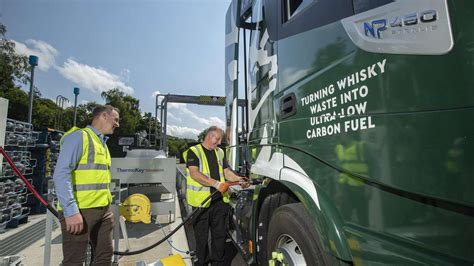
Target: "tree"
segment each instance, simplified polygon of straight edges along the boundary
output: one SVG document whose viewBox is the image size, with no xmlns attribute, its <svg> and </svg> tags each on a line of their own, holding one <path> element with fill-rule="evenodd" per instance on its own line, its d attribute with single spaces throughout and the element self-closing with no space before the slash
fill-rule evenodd
<svg viewBox="0 0 474 266">
<path fill-rule="evenodd" d="M 5 35 L 7 30 L 5 26 L 0 22 L 0 90 L 4 90 L 8 89 L 17 88 L 16 84 L 21 83 L 26 84 L 29 79 L 29 75 L 30 67 L 28 63 L 28 57 L 23 55 L 19 55 L 15 53 L 15 44 L 13 41 L 7 40 Z"/>
<path fill-rule="evenodd" d="M 56 115 L 59 109 L 51 99 L 39 98 L 34 100 L 33 107 L 34 111 L 32 117 L 32 123 L 35 129 L 38 130 L 43 128 L 48 127 L 52 128 L 56 117 Z"/>
<path fill-rule="evenodd" d="M 145 112 L 142 116 L 140 120 L 136 129 L 136 132 L 141 134 L 146 133 L 146 139 L 151 141 L 153 143 L 159 144 L 159 141 L 155 138 L 159 137 L 159 133 L 161 129 L 161 125 L 157 120 L 151 113 Z M 151 143 L 147 142 L 147 146 Z"/>
<path fill-rule="evenodd" d="M 197 144 L 195 141 L 196 140 L 176 138 L 178 137 L 176 137 L 168 136 L 167 142 L 168 148 L 168 154 L 171 156 L 175 156 L 179 159 L 181 157 L 183 152 L 191 146 Z"/>
<path fill-rule="evenodd" d="M 139 122 L 142 118 L 139 108 L 139 100 L 131 96 L 126 94 L 117 88 L 114 89 L 107 91 L 102 92 L 101 95 L 106 101 L 106 103 L 111 105 L 119 109 L 120 113 L 120 127 L 117 129 L 115 131 L 117 135 L 128 135 L 136 133 Z"/>
<path fill-rule="evenodd" d="M 137 132 L 144 131 L 148 133 L 146 134 L 154 134 L 155 130 L 155 126 L 157 132 L 160 132 L 161 126 L 161 125 L 151 113 L 147 112 L 145 112 L 142 116 L 137 126 Z"/>
<path fill-rule="evenodd" d="M 76 126 L 80 128 L 83 128 L 92 123 L 92 113 L 93 109 L 98 105 L 95 101 L 93 102 L 89 102 L 85 104 L 79 104 L 77 107 Z M 69 129 L 73 126 L 74 118 L 74 106 L 66 108 L 63 112 L 63 125 L 64 130 L 68 130 Z"/>
<path fill-rule="evenodd" d="M 28 94 L 24 91 L 18 88 L 13 87 L 7 88 L 9 87 L 0 89 L 0 96 L 9 100 L 8 111 L 8 116 L 9 118 L 21 121 L 26 121 L 28 114 Z"/>
<path fill-rule="evenodd" d="M 202 130 L 197 137 L 198 142 L 203 142 L 204 139 L 206 134 L 207 128 L 203 130 Z"/>
</svg>

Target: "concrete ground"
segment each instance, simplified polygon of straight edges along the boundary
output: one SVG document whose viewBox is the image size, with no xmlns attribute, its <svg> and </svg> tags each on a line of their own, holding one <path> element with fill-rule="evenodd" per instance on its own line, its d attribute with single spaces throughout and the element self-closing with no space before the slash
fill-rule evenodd
<svg viewBox="0 0 474 266">
<path fill-rule="evenodd" d="M 44 235 L 46 230 L 45 214 L 29 215 L 27 224 L 21 224 L 16 228 L 6 230 L 4 233 L 0 233 L 0 257 L 11 255 L 19 255 L 23 257 L 22 264 L 30 266 L 45 265 L 45 239 Z M 164 235 L 169 233 L 182 222 L 181 209 L 186 216 L 184 206 L 185 202 L 181 204 L 176 196 L 176 220 L 170 224 L 168 216 L 159 216 L 157 220 L 163 225 L 163 230 L 158 224 L 126 223 L 126 230 L 128 234 L 130 248 L 129 250 L 133 251 L 147 247 L 163 238 Z M 136 265 L 137 262 L 142 261 L 146 264 L 150 264 L 173 254 L 180 254 L 184 259 L 186 265 L 193 265 L 189 255 L 180 252 L 172 248 L 169 242 L 165 242 L 160 245 L 146 252 L 137 255 L 117 257 L 118 265 Z M 191 224 L 190 223 L 180 228 L 169 240 L 177 249 L 186 251 L 194 248 L 194 236 Z M 50 260 L 49 265 L 58 265 L 62 262 L 61 237 L 61 232 L 57 223 L 51 235 L 51 252 L 49 256 Z M 226 265 L 239 266 L 247 265 L 231 242 L 226 242 Z M 118 250 L 122 251 L 126 251 L 126 242 L 121 233 Z M 184 171 L 184 164 L 179 167 Z"/>
<path fill-rule="evenodd" d="M 182 220 L 178 205 L 176 211 L 176 218 L 173 223 L 169 223 L 168 216 L 158 217 L 158 221 L 163 223 L 163 229 L 157 224 L 150 224 L 146 225 L 141 223 L 134 224 L 126 222 L 126 226 L 129 239 L 130 250 L 132 251 L 145 248 L 163 238 L 163 236 L 173 230 Z M 184 257 L 189 257 L 173 249 L 168 242 L 164 243 L 146 252 L 137 255 L 129 256 L 123 256 L 118 258 L 118 265 L 136 265 L 137 262 L 141 261 L 147 264 L 151 263 L 174 254 L 180 254 Z M 23 256 L 23 264 L 28 265 L 37 266 L 44 265 L 44 250 L 45 239 L 44 236 L 16 254 L 10 254 Z M 59 265 L 62 261 L 61 238 L 61 232 L 59 227 L 52 231 L 52 239 L 50 259 L 50 265 Z M 29 222 L 14 229 L 10 229 L 0 235 L 0 243 L 8 237 L 19 233 L 29 227 L 37 225 L 37 222 L 45 220 L 45 214 L 29 216 Z M 176 234 L 169 238 L 173 246 L 181 250 L 188 250 L 188 245 L 183 226 Z M 126 241 L 121 237 L 119 245 L 119 251 L 126 251 Z M 184 259 L 186 265 L 192 265 L 191 259 Z M 40 227 L 35 230 L 41 230 L 46 227 Z"/>
<path fill-rule="evenodd" d="M 36 238 L 37 240 L 25 248 L 20 247 L 16 248 L 22 250 L 17 253 L 7 255 L 19 255 L 23 257 L 22 263 L 29 266 L 44 265 L 45 251 L 45 239 L 44 235 L 45 227 L 45 214 L 39 215 L 30 215 L 28 223 L 20 225 L 18 228 L 10 229 L 0 235 L 0 245 L 8 246 L 11 239 L 20 234 L 29 230 L 33 230 L 42 234 Z M 150 224 L 146 225 L 141 223 L 126 223 L 126 226 L 129 239 L 130 250 L 133 251 L 144 248 L 160 240 L 182 222 L 180 207 L 177 199 L 176 204 L 176 218 L 174 222 L 169 223 L 169 216 L 159 216 L 158 221 L 163 224 L 163 229 L 157 224 Z M 173 249 L 168 242 L 164 243 L 146 252 L 137 255 L 129 256 L 123 256 L 118 259 L 118 265 L 131 266 L 135 266 L 137 262 L 142 261 L 147 265 L 174 254 L 181 254 L 185 261 L 186 265 L 193 265 L 189 256 Z M 180 228 L 170 239 L 173 246 L 180 250 L 189 250 L 185 227 L 190 237 L 189 242 L 192 248 L 194 240 L 191 226 L 187 225 Z M 50 259 L 49 265 L 60 265 L 62 260 L 61 241 L 61 233 L 58 225 L 52 232 L 51 239 L 52 239 Z M 246 265 L 231 242 L 228 242 L 226 246 L 226 265 L 239 266 Z M 118 250 L 122 251 L 126 251 L 126 242 L 121 236 Z M 27 235 L 24 239 L 28 239 Z"/>
</svg>

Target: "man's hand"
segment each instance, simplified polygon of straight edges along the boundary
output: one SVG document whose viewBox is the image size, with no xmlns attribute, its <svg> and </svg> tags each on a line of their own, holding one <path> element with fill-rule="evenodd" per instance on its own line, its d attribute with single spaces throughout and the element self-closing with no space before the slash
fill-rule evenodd
<svg viewBox="0 0 474 266">
<path fill-rule="evenodd" d="M 76 235 L 81 233 L 84 227 L 83 224 L 83 218 L 80 212 L 69 217 L 65 217 L 66 228 L 69 233 Z"/>
<path fill-rule="evenodd" d="M 229 189 L 229 185 L 228 184 L 224 182 L 220 182 L 216 181 L 216 182 L 213 186 L 219 191 L 222 193 L 228 192 L 226 191 Z"/>
<path fill-rule="evenodd" d="M 248 177 L 241 177 L 241 180 L 240 178 L 239 183 L 241 187 L 242 188 L 244 189 L 249 187 L 250 185 L 250 183 Z"/>
</svg>

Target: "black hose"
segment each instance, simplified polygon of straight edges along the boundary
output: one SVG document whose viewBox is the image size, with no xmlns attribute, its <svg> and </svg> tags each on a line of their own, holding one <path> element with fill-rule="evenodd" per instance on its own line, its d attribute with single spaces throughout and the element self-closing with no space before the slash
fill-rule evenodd
<svg viewBox="0 0 474 266">
<path fill-rule="evenodd" d="M 219 192 L 220 191 L 216 190 L 215 191 L 204 200 L 203 200 L 201 204 L 190 213 L 176 228 L 167 235 L 157 242 L 145 248 L 139 250 L 133 251 L 114 251 L 114 255 L 117 255 L 126 256 L 139 254 L 147 251 L 159 245 L 165 241 L 174 234 L 185 224 L 189 221 L 196 212 L 201 210 L 203 205 L 207 203 L 215 193 Z"/>
</svg>

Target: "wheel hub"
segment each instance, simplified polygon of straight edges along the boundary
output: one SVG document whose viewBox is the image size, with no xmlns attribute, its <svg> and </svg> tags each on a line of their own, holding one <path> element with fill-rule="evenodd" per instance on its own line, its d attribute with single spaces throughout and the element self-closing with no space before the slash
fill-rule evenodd
<svg viewBox="0 0 474 266">
<path fill-rule="evenodd" d="M 280 236 L 276 244 L 276 251 L 272 252 L 272 257 L 269 263 L 270 266 L 283 265 L 293 266 L 294 265 L 306 265 L 306 263 L 303 254 L 296 241 L 290 236 L 285 234 Z"/>
</svg>

